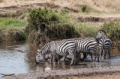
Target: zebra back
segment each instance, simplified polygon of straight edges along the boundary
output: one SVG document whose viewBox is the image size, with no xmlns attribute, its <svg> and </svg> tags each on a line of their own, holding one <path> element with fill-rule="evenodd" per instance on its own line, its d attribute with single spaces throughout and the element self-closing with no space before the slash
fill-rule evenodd
<svg viewBox="0 0 120 79">
<path fill-rule="evenodd" d="M 89 52 L 91 50 L 96 50 L 98 45 L 98 44 L 95 38 L 91 37 L 86 37 L 84 38 L 80 37 L 82 38 L 79 38 L 75 39 L 77 38 L 74 39 L 78 45 L 77 50 L 77 51 L 84 52 Z"/>
<path fill-rule="evenodd" d="M 109 38 L 103 37 L 99 40 L 99 44 L 100 48 L 105 49 L 110 49 L 112 46 L 112 42 Z"/>
<path fill-rule="evenodd" d="M 70 50 L 74 51 L 72 50 L 76 50 L 77 45 L 75 41 L 67 39 L 63 39 L 65 40 L 58 41 L 54 41 L 50 42 L 50 51 L 55 52 L 60 55 L 66 55 L 68 50 L 70 51 Z"/>
</svg>

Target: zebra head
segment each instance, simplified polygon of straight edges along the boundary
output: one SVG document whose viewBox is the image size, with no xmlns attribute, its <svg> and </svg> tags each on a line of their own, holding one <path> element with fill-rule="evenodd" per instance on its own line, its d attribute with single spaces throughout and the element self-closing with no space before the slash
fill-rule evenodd
<svg viewBox="0 0 120 79">
<path fill-rule="evenodd" d="M 96 38 L 97 40 L 103 38 L 101 37 L 106 37 L 106 32 L 103 30 L 99 30 L 99 31 L 96 36 Z"/>
<path fill-rule="evenodd" d="M 38 64 L 44 59 L 44 55 L 42 54 L 42 50 L 37 50 L 36 60 L 36 64 Z"/>
</svg>

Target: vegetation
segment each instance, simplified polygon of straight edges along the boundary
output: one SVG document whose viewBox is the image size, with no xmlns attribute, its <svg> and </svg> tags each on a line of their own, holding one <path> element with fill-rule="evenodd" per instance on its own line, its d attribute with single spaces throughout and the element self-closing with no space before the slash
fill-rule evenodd
<svg viewBox="0 0 120 79">
<path fill-rule="evenodd" d="M 96 28 L 87 24 L 77 23 L 76 22 L 75 28 L 78 33 L 83 37 L 88 36 L 94 37 L 96 34 L 98 30 L 98 28 Z"/>
<path fill-rule="evenodd" d="M 73 3 L 76 1 L 73 1 L 72 4 L 77 4 L 75 5 L 71 5 L 71 7 L 65 6 L 69 8 L 62 8 L 60 9 L 58 5 L 58 7 L 53 6 L 52 8 L 53 10 L 46 8 L 42 8 L 30 10 L 29 13 L 23 13 L 22 14 L 21 16 L 18 16 L 15 18 L 20 17 L 18 18 L 22 20 L 15 19 L 8 17 L 4 18 L 0 18 L 0 42 L 6 40 L 5 36 L 6 38 L 7 36 L 7 40 L 12 40 L 19 41 L 26 40 L 26 39 L 31 43 L 38 45 L 38 44 L 47 42 L 53 40 L 68 38 L 71 38 L 83 36 L 83 37 L 88 36 L 95 36 L 98 30 L 101 29 L 105 30 L 107 33 L 108 37 L 110 37 L 110 39 L 117 41 L 117 44 L 119 44 L 120 36 L 119 31 L 120 33 L 120 23 L 112 22 L 104 23 L 104 24 L 100 22 L 92 22 L 90 25 L 90 22 L 80 22 L 75 20 L 82 16 L 84 17 L 85 16 L 89 17 L 90 16 L 95 14 L 93 13 L 99 13 L 95 16 L 100 16 L 99 12 L 104 11 L 101 7 L 101 10 L 96 8 L 91 5 L 88 5 L 88 3 L 84 4 Z M 95 1 L 94 6 L 100 5 L 98 7 L 104 5 L 98 4 Z M 27 17 L 28 18 L 28 21 L 26 21 L 25 22 L 24 17 Z M 78 12 L 74 12 L 74 10 L 78 10 Z M 28 12 L 29 11 L 25 11 L 23 12 Z M 30 15 L 28 17 L 27 16 L 28 14 Z M 19 11 L 15 11 L 18 12 L 19 15 Z M 96 1 L 99 2 L 99 0 Z M 107 9 L 105 10 L 109 11 Z M 112 5 L 111 3 L 110 5 Z M 104 7 L 106 8 L 108 7 Z M 58 8 L 59 10 L 57 10 Z M 81 8 L 81 12 L 80 10 Z M 86 14 L 87 12 L 87 16 Z M 102 28 L 101 26 L 102 24 Z M 97 29 L 96 27 L 97 25 Z M 49 8 L 49 5 L 48 6 Z M 110 9 L 110 6 L 109 7 Z M 112 12 L 112 9 L 111 10 Z M 9 15 L 9 12 L 8 13 Z"/>
<path fill-rule="evenodd" d="M 108 36 L 109 37 L 113 40 L 120 40 L 120 23 L 116 22 L 111 22 L 107 23 L 104 23 L 102 27 L 101 28 L 106 31 L 106 32 Z"/>
<path fill-rule="evenodd" d="M 0 42 L 7 41 L 21 41 L 26 40 L 27 36 L 26 38 L 26 33 L 24 31 L 25 26 L 26 28 L 27 22 L 20 20 L 9 18 L 0 18 Z"/>
<path fill-rule="evenodd" d="M 25 27 L 27 24 L 27 22 L 20 20 L 9 18 L 0 18 L 0 30 L 9 29 L 18 29 L 22 30 L 24 27 L 25 29 Z"/>
<path fill-rule="evenodd" d="M 120 49 L 120 44 L 119 46 L 120 42 L 120 23 L 116 22 L 110 22 L 108 23 L 104 23 L 102 27 L 101 28 L 106 31 L 106 32 L 108 36 L 113 42 L 113 47 L 118 47 L 116 48 Z"/>
<path fill-rule="evenodd" d="M 89 12 L 90 10 L 90 8 L 86 5 L 81 5 L 81 11 L 84 12 Z"/>
<path fill-rule="evenodd" d="M 26 30 L 28 34 L 28 41 L 37 45 L 41 43 L 43 43 L 47 42 L 51 40 L 61 39 L 68 38 L 78 37 L 80 35 L 75 31 L 75 27 L 74 29 L 73 24 L 70 23 L 66 18 L 67 17 L 63 17 L 63 14 L 65 14 L 64 11 L 63 11 L 59 13 L 52 11 L 54 10 L 47 9 L 46 7 L 42 9 L 41 8 L 32 10 L 30 12 L 28 21 L 28 25 L 26 29 Z M 32 40 L 31 38 L 32 36 Z"/>
</svg>

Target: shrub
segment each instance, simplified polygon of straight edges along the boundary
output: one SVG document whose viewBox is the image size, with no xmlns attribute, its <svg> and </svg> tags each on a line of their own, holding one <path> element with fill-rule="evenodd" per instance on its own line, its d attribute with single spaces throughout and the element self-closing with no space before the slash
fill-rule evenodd
<svg viewBox="0 0 120 79">
<path fill-rule="evenodd" d="M 102 29 L 106 31 L 109 38 L 113 40 L 120 40 L 120 23 L 110 22 L 109 23 L 105 23 L 103 24 Z"/>
<path fill-rule="evenodd" d="M 66 14 L 70 12 L 64 9 L 62 10 L 61 10 L 60 14 L 64 16 Z"/>
<path fill-rule="evenodd" d="M 114 22 L 110 22 L 108 23 L 104 23 L 102 27 L 103 30 L 105 30 L 108 36 L 113 42 L 113 47 L 118 47 L 116 48 L 120 49 L 120 44 L 119 46 L 120 42 L 120 23 Z"/>
<path fill-rule="evenodd" d="M 86 5 L 81 5 L 81 11 L 84 12 L 89 12 L 90 10 L 90 8 Z"/>
<path fill-rule="evenodd" d="M 42 9 L 41 8 L 32 10 L 29 12 L 28 27 L 27 25 L 26 31 L 28 35 L 28 41 L 31 43 L 33 43 L 37 45 L 44 42 L 45 43 L 51 40 L 62 39 L 66 38 L 70 38 L 79 36 L 79 35 L 75 30 L 75 29 L 72 24 L 66 21 L 66 17 L 63 16 L 63 14 L 54 12 L 53 10 L 47 9 L 46 7 Z"/>
<path fill-rule="evenodd" d="M 87 24 L 82 24 L 80 23 L 75 25 L 77 26 L 75 27 L 77 31 L 78 31 L 81 36 L 86 37 L 86 36 L 89 37 L 94 37 L 96 34 L 98 30 L 99 29 L 94 27 L 87 25 L 89 24 L 85 25 Z"/>
</svg>

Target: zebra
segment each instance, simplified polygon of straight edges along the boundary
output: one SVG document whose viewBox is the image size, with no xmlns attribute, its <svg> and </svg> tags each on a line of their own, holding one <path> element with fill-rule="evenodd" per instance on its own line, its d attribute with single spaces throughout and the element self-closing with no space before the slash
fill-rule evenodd
<svg viewBox="0 0 120 79">
<path fill-rule="evenodd" d="M 45 59 L 46 61 L 50 60 L 51 63 L 52 61 L 51 62 L 52 58 L 52 54 L 50 53 L 45 55 Z M 59 55 L 55 54 L 57 55 L 54 55 L 54 61 L 57 62 L 62 58 L 64 57 Z"/>
<path fill-rule="evenodd" d="M 95 61 L 98 56 L 98 60 L 96 61 L 99 61 L 99 53 L 97 51 L 98 44 L 95 38 L 91 37 L 79 37 L 81 38 L 76 38 L 68 39 L 66 40 L 71 40 L 76 42 L 77 44 L 77 49 L 76 47 L 77 55 L 80 55 L 78 56 L 77 57 L 78 61 L 79 60 L 81 55 L 81 53 L 83 53 L 83 57 L 85 57 L 82 59 L 86 59 L 87 54 L 90 54 L 91 56 L 92 61 Z M 65 58 L 71 59 L 70 58 L 70 57 L 68 54 Z M 93 57 L 94 56 L 96 57 Z M 93 59 L 94 58 L 96 59 Z M 64 60 L 65 60 L 66 59 L 64 59 Z"/>
<path fill-rule="evenodd" d="M 75 40 L 75 42 L 77 42 L 78 47 L 77 47 L 77 52 L 79 52 L 79 53 L 83 53 L 83 56 L 84 58 L 83 59 L 86 59 L 87 54 L 90 54 L 91 56 L 92 61 L 96 61 L 96 58 L 97 58 L 97 61 L 99 62 L 99 53 L 97 52 L 98 43 L 97 43 L 97 40 L 94 38 L 93 37 L 80 37 L 80 38 L 76 38 L 72 40 Z M 93 56 L 94 56 L 94 57 Z M 94 58 L 94 59 L 93 59 Z"/>
<path fill-rule="evenodd" d="M 76 58 L 77 54 L 76 50 L 77 44 L 76 45 L 75 41 L 69 40 L 62 40 L 58 41 L 53 41 L 49 42 L 43 46 L 39 51 L 38 49 L 38 52 L 36 56 L 36 63 L 40 63 L 40 61 L 44 60 L 46 55 L 51 54 L 52 57 L 51 57 L 54 62 L 56 55 L 58 58 L 57 57 L 58 62 L 60 58 L 58 57 L 60 56 L 65 56 L 70 55 L 71 59 L 72 59 L 70 65 L 76 64 L 77 60 Z"/>
<path fill-rule="evenodd" d="M 101 58 L 104 56 L 104 59 L 106 59 L 106 54 L 108 53 L 109 58 L 108 56 L 109 59 L 110 55 L 110 50 L 112 46 L 112 42 L 107 36 L 105 31 L 103 30 L 99 30 L 96 36 L 96 38 L 98 41 L 101 55 Z M 105 55 L 103 55 L 103 54 L 104 54 Z"/>
</svg>

